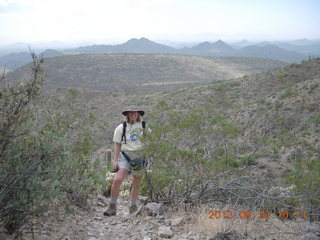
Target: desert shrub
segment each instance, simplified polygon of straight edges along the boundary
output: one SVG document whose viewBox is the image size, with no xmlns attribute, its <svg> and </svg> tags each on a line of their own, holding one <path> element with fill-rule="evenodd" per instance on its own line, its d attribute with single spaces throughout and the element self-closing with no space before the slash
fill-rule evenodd
<svg viewBox="0 0 320 240">
<path fill-rule="evenodd" d="M 320 124 L 320 113 L 316 113 L 312 115 L 309 120 L 310 122 L 311 123 L 315 125 L 315 126 L 319 126 Z"/>
<path fill-rule="evenodd" d="M 315 91 L 320 85 L 319 83 L 313 83 L 310 87 L 310 88 L 308 92 L 309 94 Z"/>
<path fill-rule="evenodd" d="M 240 159 L 242 154 L 248 153 L 248 149 L 240 147 L 236 140 L 241 134 L 241 129 L 234 123 L 221 115 L 212 115 L 210 107 L 194 109 L 189 112 L 180 112 L 175 110 L 164 101 L 160 101 L 154 109 L 153 113 L 149 115 L 148 123 L 152 130 L 152 134 L 147 137 L 145 141 L 144 154 L 146 154 L 151 162 L 152 167 L 151 172 L 147 173 L 146 178 L 150 198 L 155 201 L 161 201 L 168 202 L 179 200 L 186 202 L 194 202 L 209 201 L 216 197 L 213 189 L 219 185 L 224 183 L 237 174 L 232 172 L 232 170 L 245 164 L 250 165 L 253 161 L 250 155 L 250 162 L 242 163 Z M 227 171 L 231 172 L 224 177 L 218 178 L 216 177 Z"/>
<path fill-rule="evenodd" d="M 250 154 L 245 154 L 241 156 L 240 157 L 240 162 L 242 166 L 249 165 L 255 165 L 256 163 L 254 155 Z"/>
<path fill-rule="evenodd" d="M 89 125 L 94 121 L 94 117 L 83 112 L 72 105 L 72 96 L 76 92 L 70 91 L 68 96 L 62 101 L 56 100 L 52 101 L 40 96 L 40 89 L 44 82 L 45 75 L 42 69 L 43 60 L 32 53 L 33 61 L 31 79 L 25 82 L 10 86 L 5 80 L 5 76 L 1 76 L 0 103 L 0 187 L 0 227 L 4 227 L 9 233 L 16 233 L 28 221 L 29 217 L 35 214 L 40 214 L 45 210 L 59 202 L 63 205 L 70 202 L 79 205 L 83 205 L 89 193 L 96 191 L 98 187 L 94 179 L 95 172 L 92 165 L 88 160 L 94 144 Z"/>
<path fill-rule="evenodd" d="M 189 203 L 219 200 L 223 202 L 234 201 L 246 204 L 254 202 L 265 210 L 269 207 L 290 207 L 310 209 L 319 203 L 317 176 L 315 159 L 319 157 L 312 148 L 312 140 L 305 141 L 304 136 L 298 128 L 307 123 L 306 129 L 311 133 L 307 136 L 315 137 L 314 129 L 318 127 L 318 116 L 316 112 L 308 118 L 301 115 L 301 111 L 293 107 L 288 108 L 284 101 L 278 100 L 270 104 L 268 111 L 261 111 L 259 118 L 255 118 L 255 114 L 240 126 L 233 119 L 232 112 L 226 103 L 230 100 L 230 85 L 219 83 L 210 84 L 215 93 L 203 104 L 203 108 L 188 110 L 188 104 L 182 109 L 176 106 L 171 106 L 164 101 L 160 101 L 154 108 L 153 114 L 148 116 L 148 122 L 153 132 L 146 140 L 145 154 L 149 157 L 153 165 L 151 174 L 147 174 L 146 183 L 150 199 L 157 201 L 170 202 L 177 200 Z M 289 197 L 280 194 L 277 198 L 268 195 L 269 184 L 276 184 L 275 175 L 270 173 L 271 182 L 265 182 L 253 174 L 257 169 L 268 166 L 262 164 L 263 159 L 258 159 L 260 156 L 269 160 L 273 158 L 281 160 L 285 153 L 297 147 L 305 148 L 296 159 L 289 164 L 295 164 L 295 170 L 286 173 L 285 179 L 278 179 L 283 188 L 294 186 Z M 287 92 L 281 98 L 296 96 L 298 93 L 293 84 L 286 87 Z M 262 98 L 252 103 L 266 104 Z M 239 172 L 246 168 L 251 169 L 252 172 Z M 299 176 L 306 180 L 299 182 Z M 313 155 L 307 155 L 312 151 Z M 299 165 L 299 161 L 305 162 Z"/>
<path fill-rule="evenodd" d="M 317 209 L 320 204 L 320 162 L 319 160 L 320 156 L 319 152 L 319 148 L 313 146 L 308 144 L 300 144 L 298 149 L 297 147 L 293 153 L 290 160 L 293 162 L 294 169 L 286 174 L 286 177 L 289 183 L 294 185 L 296 188 L 296 193 L 303 197 L 299 202 L 299 207 L 303 207 L 305 209 L 310 212 L 311 215 L 316 213 Z"/>
<path fill-rule="evenodd" d="M 318 107 L 318 104 L 314 103 L 306 106 L 301 106 L 302 109 L 306 109 L 311 112 L 317 111 Z"/>
<path fill-rule="evenodd" d="M 291 86 L 290 85 L 280 97 L 280 99 L 286 99 L 284 98 L 294 97 L 298 96 L 298 91 Z"/>
</svg>

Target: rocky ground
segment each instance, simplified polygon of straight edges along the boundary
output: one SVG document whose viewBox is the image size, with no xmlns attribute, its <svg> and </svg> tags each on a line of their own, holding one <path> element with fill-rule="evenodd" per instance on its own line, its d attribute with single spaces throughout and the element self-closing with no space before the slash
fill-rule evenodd
<svg viewBox="0 0 320 240">
<path fill-rule="evenodd" d="M 115 240 L 129 239 L 140 240 L 180 239 L 199 240 L 234 240 L 239 239 L 252 240 L 256 239 L 273 240 L 291 239 L 320 240 L 320 226 L 319 222 L 314 222 L 310 223 L 305 220 L 282 220 L 272 215 L 270 221 L 262 220 L 250 220 L 222 219 L 216 220 L 208 219 L 209 215 L 209 208 L 205 207 L 193 213 L 180 211 L 174 212 L 163 211 L 163 206 L 153 203 L 143 206 L 142 202 L 140 202 L 139 214 L 134 214 L 130 215 L 128 212 L 128 201 L 119 199 L 117 216 L 107 217 L 102 214 L 107 209 L 108 199 L 102 196 L 94 197 L 89 200 L 87 209 L 79 208 L 75 208 L 72 213 L 66 214 L 65 211 L 48 211 L 45 216 L 34 220 L 34 224 L 33 235 L 35 240 L 72 240 L 76 239 L 87 240 L 106 240 L 110 239 Z M 32 239 L 32 233 L 27 225 L 23 231 L 23 235 L 16 239 L 27 240 Z M 14 238 L 0 232 L 0 240 L 5 239 L 10 240 Z"/>
<path fill-rule="evenodd" d="M 159 213 L 157 206 L 148 212 L 143 212 L 138 216 L 135 214 L 130 215 L 128 212 L 128 201 L 119 200 L 117 207 L 117 216 L 106 217 L 102 214 L 107 208 L 107 198 L 100 196 L 90 200 L 90 206 L 87 210 L 83 209 L 76 209 L 73 214 L 50 213 L 46 214 L 46 218 L 38 219 L 35 225 L 38 225 L 33 232 L 35 239 L 47 240 L 58 239 L 70 240 L 77 239 L 86 239 L 90 240 L 97 239 L 110 239 L 114 240 L 121 239 L 164 239 L 168 238 L 177 239 L 208 239 L 192 232 L 183 232 L 183 224 L 186 219 L 182 218 L 170 219 L 166 219 L 165 215 Z M 26 240 L 32 238 L 32 233 L 26 228 L 23 235 L 20 239 Z M 149 214 L 154 216 L 149 216 Z"/>
</svg>

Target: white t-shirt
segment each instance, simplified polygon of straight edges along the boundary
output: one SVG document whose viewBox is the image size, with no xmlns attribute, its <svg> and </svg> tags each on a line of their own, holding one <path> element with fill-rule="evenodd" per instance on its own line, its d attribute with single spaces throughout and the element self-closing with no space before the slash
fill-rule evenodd
<svg viewBox="0 0 320 240">
<path fill-rule="evenodd" d="M 131 124 L 127 123 L 126 130 L 126 143 L 122 142 L 121 142 L 122 138 L 123 130 L 123 123 L 120 124 L 115 130 L 114 134 L 113 141 L 117 143 L 121 143 L 121 147 L 121 151 L 134 151 L 139 150 L 142 148 L 142 144 L 141 139 L 143 137 L 143 133 L 142 122 L 137 122 L 133 124 Z"/>
</svg>

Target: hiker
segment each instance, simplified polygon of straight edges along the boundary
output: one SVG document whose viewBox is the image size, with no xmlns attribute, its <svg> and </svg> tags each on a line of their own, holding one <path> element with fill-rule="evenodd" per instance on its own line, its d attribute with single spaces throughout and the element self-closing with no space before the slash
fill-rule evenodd
<svg viewBox="0 0 320 240">
<path fill-rule="evenodd" d="M 116 215 L 116 207 L 118 196 L 119 198 L 120 187 L 125 177 L 130 173 L 132 174 L 132 186 L 130 198 L 130 202 L 129 213 L 134 213 L 137 209 L 137 201 L 139 193 L 139 184 L 141 180 L 143 172 L 143 167 L 139 166 L 131 166 L 134 165 L 132 161 L 137 155 L 136 151 L 141 149 L 142 145 L 141 138 L 144 134 L 145 122 L 141 120 L 145 112 L 138 107 L 131 105 L 121 113 L 126 117 L 124 122 L 118 126 L 115 130 L 113 139 L 114 143 L 114 163 L 113 167 L 116 172 L 112 185 L 111 190 L 111 198 L 109 207 L 105 213 L 104 211 L 104 215 L 109 216 Z"/>
</svg>

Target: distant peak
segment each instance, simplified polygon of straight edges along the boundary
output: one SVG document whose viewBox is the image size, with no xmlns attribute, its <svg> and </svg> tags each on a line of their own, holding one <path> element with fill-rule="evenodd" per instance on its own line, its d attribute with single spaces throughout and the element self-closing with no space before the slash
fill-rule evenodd
<svg viewBox="0 0 320 240">
<path fill-rule="evenodd" d="M 219 40 L 213 44 L 214 46 L 220 48 L 231 49 L 231 48 L 228 44 L 221 40 Z"/>
<path fill-rule="evenodd" d="M 225 42 L 219 39 L 219 40 L 214 43 L 218 44 L 227 44 Z"/>
<path fill-rule="evenodd" d="M 127 41 L 128 42 L 135 42 L 139 40 L 136 38 L 132 38 Z"/>
<path fill-rule="evenodd" d="M 143 37 L 138 40 L 142 41 L 150 41 L 150 40 L 144 37 Z"/>
<path fill-rule="evenodd" d="M 251 43 L 246 39 L 244 39 L 239 42 L 241 43 Z"/>
<path fill-rule="evenodd" d="M 135 38 L 131 38 L 131 39 L 127 41 L 127 43 L 131 43 L 144 42 L 152 42 L 150 40 L 144 37 L 143 37 L 139 39 Z"/>
</svg>

